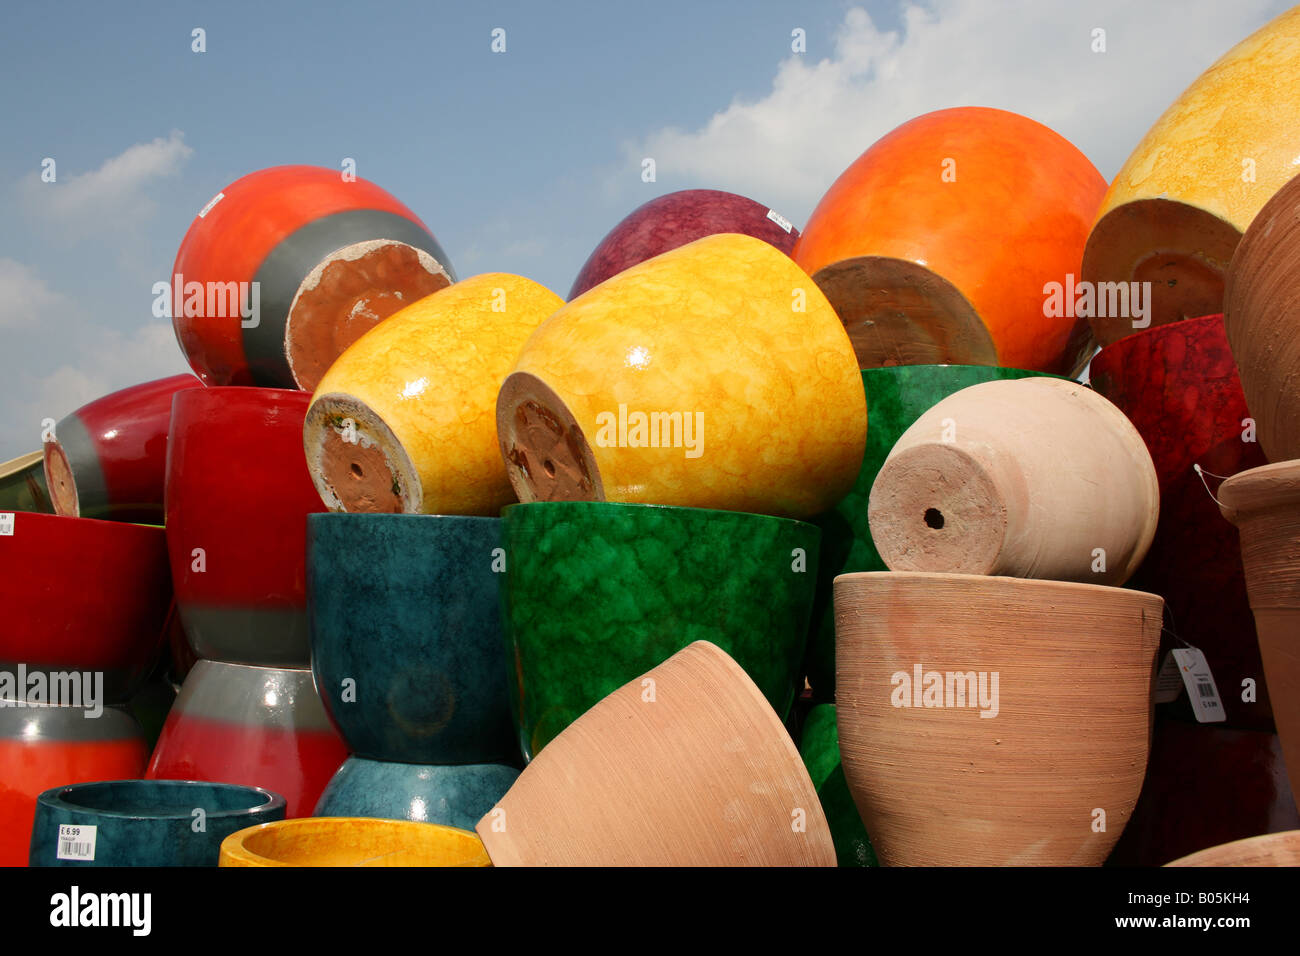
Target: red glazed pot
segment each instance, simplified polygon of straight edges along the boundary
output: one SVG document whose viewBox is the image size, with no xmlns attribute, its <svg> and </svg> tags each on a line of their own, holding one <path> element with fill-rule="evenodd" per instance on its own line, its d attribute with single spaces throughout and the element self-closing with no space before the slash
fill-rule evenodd
<svg viewBox="0 0 1300 956">
<path fill-rule="evenodd" d="M 217 194 L 193 221 L 177 253 L 168 298 L 178 339 L 192 366 L 205 383 L 312 389 L 336 356 L 379 321 L 408 304 L 450 284 L 455 279 L 448 258 L 426 226 L 408 208 L 380 187 L 361 179 L 345 180 L 340 171 L 308 166 L 278 166 L 246 175 Z"/>
<path fill-rule="evenodd" d="M 122 389 L 79 408 L 56 425 L 53 439 L 44 446 L 44 469 L 52 501 L 58 514 L 156 524 L 163 522 L 163 501 L 167 438 L 174 394 L 183 389 L 203 386 L 193 375 L 183 374 Z"/>
<path fill-rule="evenodd" d="M 1220 314 L 1155 327 L 1127 337 L 1105 348 L 1093 358 L 1090 375 L 1093 388 L 1118 406 L 1134 424 L 1149 449 L 1159 480 L 1161 507 L 1156 534 L 1145 561 L 1129 586 L 1164 596 L 1177 634 L 1203 651 L 1218 684 L 1229 726 L 1272 731 L 1273 723 L 1253 619 L 1247 597 L 1236 529 L 1222 519 L 1218 506 L 1192 468 L 1195 463 L 1214 475 L 1230 476 L 1265 463 L 1262 451 L 1242 422 L 1249 414 Z M 1256 701 L 1242 702 L 1243 679 L 1256 681 Z M 1179 644 L 1167 633 L 1161 655 Z M 1185 694 L 1176 706 L 1190 718 Z"/>
<path fill-rule="evenodd" d="M 21 662 L 28 671 L 69 671 L 102 672 L 104 703 L 125 701 L 147 676 L 158 657 L 165 635 L 165 621 L 171 596 L 164 531 L 157 527 L 21 512 L 13 515 L 13 535 L 0 535 L 0 670 L 13 673 Z"/>
<path fill-rule="evenodd" d="M 245 388 L 208 388 L 183 391 L 175 397 L 167 467 L 167 539 L 180 614 L 190 642 L 198 657 L 254 664 L 307 666 L 309 659 L 305 588 L 306 514 L 325 511 L 307 470 L 302 445 L 303 424 L 311 396 L 307 392 Z"/>
</svg>

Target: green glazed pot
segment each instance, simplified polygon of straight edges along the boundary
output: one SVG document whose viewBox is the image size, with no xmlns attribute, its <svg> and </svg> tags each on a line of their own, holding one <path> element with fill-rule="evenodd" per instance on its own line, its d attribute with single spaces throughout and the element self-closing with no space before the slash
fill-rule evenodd
<svg viewBox="0 0 1300 956">
<path fill-rule="evenodd" d="M 873 867 L 879 864 L 865 827 L 847 784 L 841 764 L 838 742 L 835 704 L 818 704 L 809 711 L 804 721 L 800 747 L 800 752 L 822 805 L 830 827 L 838 864 L 842 867 Z"/>
<path fill-rule="evenodd" d="M 726 511 L 639 504 L 564 501 L 517 504 L 503 510 L 507 574 L 501 601 L 511 666 L 511 697 L 525 759 L 530 759 L 572 722 L 614 690 L 654 668 L 690 643 L 704 639 L 718 646 L 742 666 L 783 720 L 798 688 L 815 586 L 819 533 L 814 525 L 789 519 Z"/>
<path fill-rule="evenodd" d="M 812 519 L 823 531 L 817 585 L 806 669 L 815 700 L 833 702 L 835 673 L 832 580 L 838 575 L 852 572 L 889 570 L 877 551 L 870 532 L 868 517 L 869 494 L 884 461 L 902 434 L 924 413 L 948 396 L 970 386 L 991 381 L 1040 377 L 1062 377 L 1040 372 L 987 366 L 945 365 L 913 365 L 865 369 L 861 372 L 868 406 L 868 432 L 863 463 L 856 482 L 849 494 L 831 511 Z"/>
</svg>

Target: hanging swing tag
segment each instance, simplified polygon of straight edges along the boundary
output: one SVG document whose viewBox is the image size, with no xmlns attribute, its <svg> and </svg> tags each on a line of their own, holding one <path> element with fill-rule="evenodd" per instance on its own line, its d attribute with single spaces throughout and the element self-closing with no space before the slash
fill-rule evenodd
<svg viewBox="0 0 1300 956">
<path fill-rule="evenodd" d="M 1154 701 L 1158 704 L 1170 703 L 1178 699 L 1184 688 L 1183 678 L 1179 665 L 1171 652 L 1166 654 L 1156 679 Z"/>
<path fill-rule="evenodd" d="M 1222 705 L 1213 676 L 1202 652 L 1195 648 L 1181 648 L 1172 650 L 1171 654 L 1177 662 L 1187 689 L 1192 708 L 1198 722 L 1221 722 L 1226 720 L 1226 714 Z"/>
</svg>

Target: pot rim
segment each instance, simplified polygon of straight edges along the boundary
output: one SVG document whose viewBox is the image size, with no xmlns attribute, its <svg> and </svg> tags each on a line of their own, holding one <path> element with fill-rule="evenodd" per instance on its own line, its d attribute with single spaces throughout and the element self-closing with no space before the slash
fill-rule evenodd
<svg viewBox="0 0 1300 956">
<path fill-rule="evenodd" d="M 1237 850 L 1250 850 L 1256 847 L 1270 847 L 1276 844 L 1295 853 L 1300 860 L 1300 830 L 1288 830 L 1244 838 L 1206 848 L 1183 856 L 1163 865 L 1166 867 L 1231 866 L 1220 858 Z"/>
<path fill-rule="evenodd" d="M 941 580 L 957 582 L 985 582 L 991 587 L 1017 588 L 1047 592 L 1062 591 L 1092 592 L 1098 594 L 1119 593 L 1157 600 L 1163 604 L 1163 597 L 1154 593 L 1131 588 L 1062 580 L 995 575 L 985 575 L 949 572 L 913 571 L 866 571 L 841 574 L 834 578 L 833 584 L 856 582 L 860 579 L 890 578 L 900 580 L 913 579 L 920 580 Z"/>
<path fill-rule="evenodd" d="M 373 832 L 377 831 L 399 837 L 403 834 L 428 834 L 430 838 L 413 844 L 402 842 L 390 847 L 390 851 L 398 849 L 422 849 L 434 841 L 434 834 L 428 828 L 434 828 L 444 841 L 453 836 L 468 847 L 478 843 L 478 852 L 473 855 L 467 854 L 457 862 L 440 865 L 452 867 L 490 866 L 491 862 L 481 838 L 474 831 L 448 825 L 414 821 L 351 816 L 317 817 L 312 816 L 284 819 L 251 826 L 231 834 L 222 841 L 220 849 L 221 862 L 231 859 L 255 866 L 284 867 L 322 865 L 312 862 L 292 863 L 276 857 L 263 855 L 247 848 L 245 841 L 265 831 L 291 834 L 299 830 L 323 833 L 335 833 L 357 827 Z"/>
<path fill-rule="evenodd" d="M 168 808 L 155 813 L 148 813 L 102 808 L 73 802 L 67 797 L 89 790 L 116 784 L 132 785 L 136 790 L 153 791 L 171 789 L 181 792 L 195 788 L 206 788 L 258 797 L 258 802 L 239 809 L 205 812 L 207 819 L 227 819 L 286 808 L 286 799 L 281 795 L 265 788 L 219 782 L 163 779 L 127 779 L 112 781 L 98 781 L 59 786 L 45 791 L 36 798 L 38 807 L 118 820 L 154 821 L 159 822 L 189 820 L 194 807 Z"/>
<path fill-rule="evenodd" d="M 727 517 L 738 520 L 753 519 L 818 529 L 817 525 L 810 521 L 782 516 L 735 510 L 638 502 L 571 500 L 517 502 L 504 506 L 501 510 L 501 518 L 508 518 L 515 509 L 524 508 L 533 509 L 539 506 L 552 510 L 559 506 L 579 506 L 609 511 L 616 509 L 655 509 L 666 511 Z"/>
<path fill-rule="evenodd" d="M 1300 503 L 1300 460 L 1289 460 L 1267 464 L 1241 472 L 1224 480 L 1218 492 L 1221 514 L 1230 521 L 1237 525 L 1240 519 L 1268 510 Z"/>
</svg>

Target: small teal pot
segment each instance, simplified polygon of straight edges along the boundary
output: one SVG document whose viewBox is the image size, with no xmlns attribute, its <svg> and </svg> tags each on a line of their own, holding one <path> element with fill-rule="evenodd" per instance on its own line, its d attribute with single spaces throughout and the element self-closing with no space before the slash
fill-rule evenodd
<svg viewBox="0 0 1300 956">
<path fill-rule="evenodd" d="M 493 517 L 332 513 L 308 516 L 307 574 L 313 676 L 327 711 L 354 755 L 381 761 L 445 765 L 519 762 L 508 694 L 506 646 L 501 627 L 499 590 L 506 564 L 501 545 L 501 519 Z"/>
<path fill-rule="evenodd" d="M 470 830 L 492 809 L 519 776 L 518 769 L 500 764 L 435 766 L 376 761 L 353 756 L 341 767 L 323 793 L 313 815 L 335 817 L 368 817 L 434 823 Z"/>
<path fill-rule="evenodd" d="M 154 780 L 126 780 L 78 784 L 50 789 L 38 796 L 31 841 L 29 865 L 51 867 L 161 866 L 166 867 L 217 866 L 221 842 L 229 835 L 250 826 L 281 820 L 285 817 L 285 798 L 264 789 L 229 784 Z"/>
</svg>

